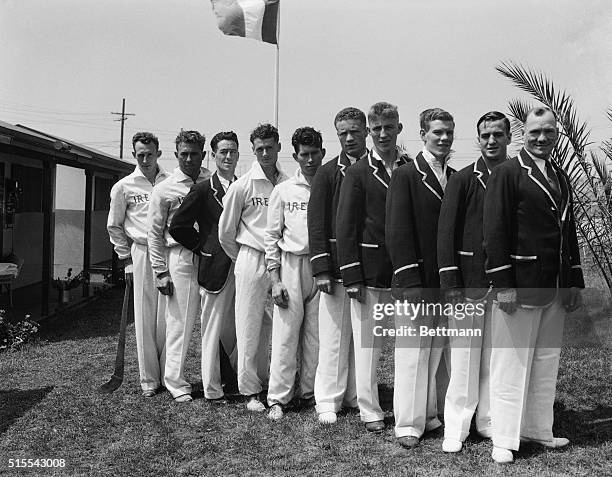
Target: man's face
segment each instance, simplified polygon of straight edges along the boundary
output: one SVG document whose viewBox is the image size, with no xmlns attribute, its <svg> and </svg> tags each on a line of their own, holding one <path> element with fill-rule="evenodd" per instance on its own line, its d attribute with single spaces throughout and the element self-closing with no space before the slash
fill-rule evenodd
<svg viewBox="0 0 612 477">
<path fill-rule="evenodd" d="M 220 140 L 217 145 L 217 150 L 212 152 L 212 155 L 215 160 L 217 170 L 228 174 L 233 175 L 239 158 L 238 146 L 234 141 L 228 140 Z"/>
<path fill-rule="evenodd" d="M 403 127 L 398 118 L 385 116 L 383 117 L 369 117 L 369 124 L 370 132 L 375 148 L 382 153 L 388 153 L 396 149 L 397 137 L 402 130 Z"/>
<path fill-rule="evenodd" d="M 278 154 L 281 149 L 281 144 L 273 138 L 259 139 L 261 138 L 255 138 L 252 147 L 253 151 L 255 154 L 258 162 L 262 168 L 272 166 L 276 164 L 278 158 Z"/>
<path fill-rule="evenodd" d="M 180 170 L 185 174 L 193 178 L 199 175 L 201 166 L 205 153 L 202 151 L 197 143 L 191 143 L 181 142 L 177 147 L 175 155 L 178 160 Z"/>
<path fill-rule="evenodd" d="M 293 156 L 296 161 L 299 165 L 304 176 L 313 177 L 320 166 L 325 155 L 325 149 L 321 149 L 318 147 L 300 144 L 298 153 L 294 153 Z"/>
<path fill-rule="evenodd" d="M 507 155 L 507 147 L 511 141 L 511 134 L 507 131 L 503 120 L 497 120 L 493 121 L 486 121 L 480 124 L 478 139 L 483 158 L 493 161 L 500 161 L 505 159 Z"/>
<path fill-rule="evenodd" d="M 524 124 L 523 136 L 525 149 L 534 156 L 541 159 L 547 159 L 550 155 L 558 139 L 558 131 L 553 113 L 547 111 L 541 117 L 534 114 L 529 115 Z"/>
<path fill-rule="evenodd" d="M 137 161 L 138 166 L 144 175 L 157 171 L 157 161 L 162 152 L 158 150 L 157 146 L 151 142 L 146 144 L 139 141 L 134 144 L 133 156 Z"/>
<path fill-rule="evenodd" d="M 355 119 L 346 119 L 338 122 L 335 126 L 342 150 L 346 154 L 358 158 L 366 151 L 366 142 L 368 131 L 364 123 Z"/>
<path fill-rule="evenodd" d="M 437 158 L 445 158 L 450 152 L 454 137 L 454 121 L 433 120 L 429 124 L 428 131 L 422 130 L 420 132 L 421 139 L 423 140 L 425 149 L 435 156 Z"/>
</svg>

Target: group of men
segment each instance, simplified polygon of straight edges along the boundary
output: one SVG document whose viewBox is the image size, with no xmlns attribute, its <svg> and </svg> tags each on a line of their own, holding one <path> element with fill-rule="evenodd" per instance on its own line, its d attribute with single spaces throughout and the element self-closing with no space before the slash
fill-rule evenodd
<svg viewBox="0 0 612 477">
<path fill-rule="evenodd" d="M 132 138 L 137 169 L 112 187 L 108 231 L 119 258 L 125 261 L 126 278 L 134 281 L 135 323 L 142 394 L 150 398 L 164 385 L 178 403 L 191 401 L 191 387 L 184 377 L 185 357 L 198 311 L 202 326 L 202 376 L 205 399 L 221 404 L 235 388 L 247 398 L 247 410 L 263 413 L 266 389 L 269 419 L 280 420 L 287 405 L 297 397 L 304 406 L 315 404 L 319 422 L 333 425 L 341 408 L 357 408 L 368 432 L 383 432 L 385 415 L 378 398 L 377 368 L 384 340 L 381 323 L 395 336 L 394 409 L 396 440 L 407 449 L 417 446 L 422 435 L 441 427 L 438 404 L 444 402 L 444 452 L 460 452 L 474 416 L 478 433 L 494 442 L 492 456 L 497 463 L 510 462 L 521 441 L 534 441 L 549 447 L 563 447 L 569 440 L 552 436 L 553 406 L 565 312 L 579 308 L 582 282 L 569 178 L 550 158 L 559 135 L 554 112 L 541 106 L 528 112 L 524 125 L 524 147 L 515 159 L 506 157 L 511 138 L 510 121 L 500 112 L 483 114 L 476 126 L 481 157 L 457 173 L 448 165 L 455 129 L 453 115 L 437 107 L 420 113 L 421 150 L 413 161 L 396 146 L 402 127 L 396 105 L 380 101 L 365 113 L 353 107 L 342 109 L 333 120 L 342 153 L 322 165 L 326 153 L 320 133 L 311 127 L 298 128 L 291 139 L 297 172 L 289 178 L 278 166 L 279 134 L 269 123 L 256 127 L 249 137 L 256 160 L 245 175 L 234 177 L 240 141 L 232 131 L 214 135 L 210 145 L 217 169 L 213 174 L 202 168 L 205 138 L 196 131 L 181 131 L 176 140 L 177 169 L 169 175 L 156 164 L 161 153 L 156 136 L 140 132 Z M 466 305 L 483 312 L 463 314 L 429 313 L 429 304 Z M 399 313 L 401 303 L 417 305 L 413 314 Z M 368 134 L 373 146 L 366 148 Z"/>
</svg>

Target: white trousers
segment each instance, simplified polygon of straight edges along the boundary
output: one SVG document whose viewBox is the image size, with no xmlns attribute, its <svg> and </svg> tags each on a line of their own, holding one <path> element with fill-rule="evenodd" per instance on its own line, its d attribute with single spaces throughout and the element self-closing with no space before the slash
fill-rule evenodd
<svg viewBox="0 0 612 477">
<path fill-rule="evenodd" d="M 356 391 L 361 420 L 366 423 L 383 420 L 384 414 L 379 403 L 377 376 L 377 368 L 384 342 L 384 336 L 377 336 L 374 332 L 375 326 L 384 326 L 387 317 L 380 321 L 374 320 L 373 305 L 391 303 L 391 292 L 387 290 L 364 288 L 364 303 L 351 298 L 351 320 L 354 342 Z"/>
<path fill-rule="evenodd" d="M 420 438 L 425 432 L 438 428 L 442 425 L 437 416 L 437 403 L 436 376 L 439 364 L 444 353 L 445 337 L 437 336 L 421 335 L 420 326 L 434 327 L 439 324 L 443 325 L 445 321 L 440 321 L 438 317 L 427 315 L 417 315 L 413 321 L 409 315 L 396 316 L 395 326 L 399 329 L 402 325 L 412 327 L 415 331 L 413 336 L 396 336 L 395 347 L 394 399 L 395 433 L 396 437 L 402 437 L 411 436 Z"/>
<path fill-rule="evenodd" d="M 282 308 L 274 305 L 268 405 L 289 403 L 295 394 L 300 398 L 309 399 L 314 396 L 314 384 L 319 352 L 319 334 L 318 323 L 319 293 L 312 275 L 309 256 L 282 252 L 280 273 L 281 279 L 287 290 L 288 296 L 288 308 Z M 295 390 L 296 373 L 299 364 L 299 387 Z"/>
<path fill-rule="evenodd" d="M 492 314 L 492 349 L 490 366 L 492 434 L 493 445 L 513 450 L 518 450 L 521 437 L 544 442 L 552 442 L 553 409 L 563 329 L 566 312 L 559 297 L 547 308 L 534 309 L 519 308 L 510 316 L 502 311 L 494 303 Z"/>
<path fill-rule="evenodd" d="M 319 304 L 319 354 L 314 386 L 317 413 L 332 412 L 338 412 L 343 406 L 352 408 L 357 407 L 357 399 L 355 377 L 355 359 L 350 310 L 350 299 L 346 293 L 345 287 L 340 283 L 334 283 L 334 290 L 333 294 L 321 293 Z"/>
<path fill-rule="evenodd" d="M 201 330 L 202 335 L 201 354 L 201 365 L 204 395 L 206 399 L 217 399 L 223 397 L 224 393 L 222 387 L 220 367 L 219 342 L 222 345 L 229 358 L 231 366 L 235 371 L 237 364 L 237 356 L 235 318 L 235 287 L 234 266 L 230 270 L 226 284 L 219 293 L 211 293 L 201 288 L 200 290 L 202 298 L 201 311 Z"/>
<path fill-rule="evenodd" d="M 165 343 L 166 323 L 165 319 L 166 301 L 164 296 L 159 293 L 156 287 L 156 278 L 149 259 L 148 246 L 134 243 L 131 247 L 131 255 L 133 264 L 134 316 L 137 351 L 141 388 L 145 391 L 158 389 L 162 383 L 165 364 Z"/>
<path fill-rule="evenodd" d="M 185 380 L 184 373 L 185 360 L 200 304 L 199 286 L 197 280 L 197 267 L 194 263 L 194 257 L 191 251 L 179 245 L 174 247 L 170 248 L 168 259 L 169 272 L 174 285 L 174 291 L 172 296 L 167 296 L 166 333 L 166 354 L 165 381 L 166 387 L 173 397 L 191 393 L 191 385 Z"/>
<path fill-rule="evenodd" d="M 238 358 L 237 370 L 239 391 L 244 395 L 252 395 L 260 392 L 267 387 L 269 375 L 268 363 L 272 318 L 271 284 L 264 260 L 264 253 L 248 246 L 242 245 L 238 254 L 235 265 L 236 293 L 236 303 L 235 307 L 236 321 L 236 331 Z"/>
<path fill-rule="evenodd" d="M 461 318 L 453 317 L 449 318 L 449 329 L 470 331 L 474 331 L 474 336 L 450 336 L 450 349 L 451 371 L 450 380 L 445 400 L 444 417 L 445 429 L 444 438 L 464 441 L 469 434 L 471 421 L 475 411 L 477 431 L 490 431 L 489 392 L 489 362 L 491 353 L 490 334 L 491 305 L 484 301 L 472 303 L 480 304 L 482 312 L 477 312 Z"/>
</svg>

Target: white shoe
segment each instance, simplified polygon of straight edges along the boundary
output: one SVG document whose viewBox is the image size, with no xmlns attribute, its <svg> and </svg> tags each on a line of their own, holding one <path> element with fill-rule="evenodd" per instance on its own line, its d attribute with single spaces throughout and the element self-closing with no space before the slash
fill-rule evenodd
<svg viewBox="0 0 612 477">
<path fill-rule="evenodd" d="M 335 424 L 337 421 L 337 416 L 335 412 L 323 412 L 318 415 L 318 419 L 321 424 Z"/>
<path fill-rule="evenodd" d="M 185 403 L 192 402 L 193 400 L 190 394 L 184 394 L 174 398 L 174 400 L 175 402 L 180 403 Z"/>
<path fill-rule="evenodd" d="M 445 452 L 449 453 L 453 453 L 460 452 L 462 448 L 462 442 L 458 440 L 445 438 L 443 441 L 442 446 L 442 450 Z"/>
<path fill-rule="evenodd" d="M 283 410 L 281 405 L 279 404 L 275 404 L 270 407 L 268 415 L 268 419 L 275 421 L 277 421 L 283 418 Z"/>
<path fill-rule="evenodd" d="M 513 454 L 511 450 L 500 447 L 494 446 L 492 452 L 492 459 L 497 463 L 509 463 L 513 462 Z"/>
<path fill-rule="evenodd" d="M 521 438 L 521 442 L 529 442 L 539 444 L 546 447 L 551 448 L 559 448 L 567 446 L 571 442 L 566 438 L 557 437 L 553 437 L 551 441 L 538 440 L 534 439 L 526 438 Z"/>
<path fill-rule="evenodd" d="M 263 403 L 259 400 L 257 396 L 256 395 L 249 398 L 247 403 L 246 406 L 247 410 L 253 412 L 263 412 L 265 411 L 265 407 Z"/>
</svg>

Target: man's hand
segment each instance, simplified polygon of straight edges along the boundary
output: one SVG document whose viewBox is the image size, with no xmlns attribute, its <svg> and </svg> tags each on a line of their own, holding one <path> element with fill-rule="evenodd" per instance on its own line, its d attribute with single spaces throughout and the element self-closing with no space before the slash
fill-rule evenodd
<svg viewBox="0 0 612 477">
<path fill-rule="evenodd" d="M 316 283 L 318 290 L 324 293 L 329 294 L 333 294 L 334 290 L 334 283 L 331 274 L 327 273 L 322 273 L 316 276 Z"/>
<path fill-rule="evenodd" d="M 288 304 L 289 296 L 286 287 L 280 280 L 272 285 L 272 297 L 276 305 L 282 308 L 288 308 Z"/>
<path fill-rule="evenodd" d="M 124 259 L 123 263 L 124 265 L 124 271 L 125 279 L 126 283 L 133 283 L 133 263 L 131 257 L 127 257 L 129 258 Z"/>
<path fill-rule="evenodd" d="M 402 301 L 406 301 L 412 303 L 416 303 L 421 301 L 422 295 L 422 287 L 412 287 L 408 288 L 402 287 L 392 287 L 392 296 L 395 300 Z"/>
<path fill-rule="evenodd" d="M 517 307 L 517 293 L 515 288 L 507 288 L 505 289 L 501 289 L 497 291 L 497 299 L 499 308 L 506 313 L 511 315 L 516 311 Z"/>
<path fill-rule="evenodd" d="M 564 302 L 564 305 L 567 312 L 572 312 L 577 310 L 582 307 L 582 297 L 581 290 L 575 287 L 571 287 L 567 292 Z"/>
<path fill-rule="evenodd" d="M 464 301 L 464 294 L 462 289 L 456 288 L 452 288 L 454 289 L 449 289 L 444 291 L 444 301 L 453 305 L 454 306 Z"/>
<path fill-rule="evenodd" d="M 174 289 L 173 283 L 171 278 L 169 272 L 165 272 L 158 275 L 156 279 L 156 286 L 160 293 L 167 296 L 172 296 Z"/>
<path fill-rule="evenodd" d="M 346 288 L 346 292 L 349 297 L 349 298 L 354 299 L 361 303 L 363 303 L 365 300 L 364 288 L 363 284 L 359 283 L 348 287 Z"/>
</svg>

